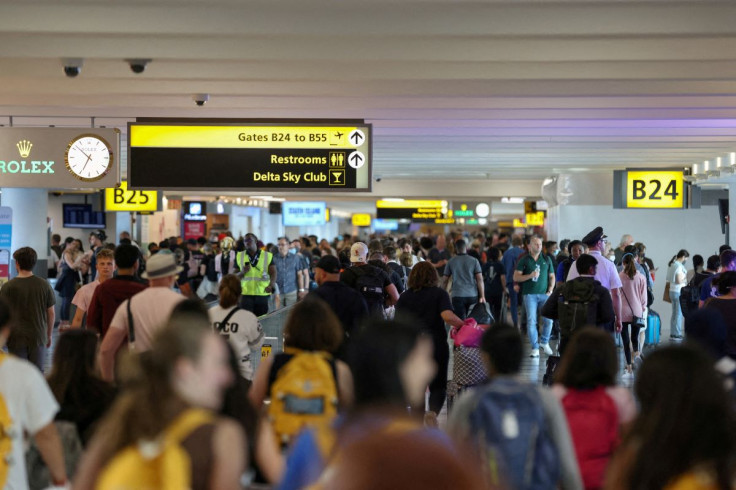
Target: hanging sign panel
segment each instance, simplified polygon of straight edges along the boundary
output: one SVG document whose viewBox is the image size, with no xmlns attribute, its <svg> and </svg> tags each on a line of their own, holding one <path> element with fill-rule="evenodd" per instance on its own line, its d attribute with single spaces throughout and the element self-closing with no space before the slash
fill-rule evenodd
<svg viewBox="0 0 736 490">
<path fill-rule="evenodd" d="M 182 121 L 181 123 L 129 123 L 128 169 L 129 187 L 135 189 L 221 189 L 273 191 L 361 191 L 371 191 L 372 125 L 363 123 L 336 121 L 321 123 L 284 123 L 262 124 L 255 123 L 209 124 Z"/>
<path fill-rule="evenodd" d="M 20 187 L 66 189 L 95 189 L 113 187 L 119 182 L 119 131 L 115 129 L 95 128 L 29 128 L 14 127 L 0 129 L 0 181 L 3 187 Z"/>
<path fill-rule="evenodd" d="M 684 178 L 684 172 L 680 170 L 640 169 L 630 169 L 623 171 L 614 171 L 614 208 L 655 209 L 684 209 L 688 201 L 686 193 L 687 189 Z"/>
<path fill-rule="evenodd" d="M 113 188 L 109 188 L 105 190 L 105 210 L 109 212 L 154 212 L 158 210 L 158 191 L 128 190 L 127 181 L 122 181 L 119 187 Z"/>
</svg>

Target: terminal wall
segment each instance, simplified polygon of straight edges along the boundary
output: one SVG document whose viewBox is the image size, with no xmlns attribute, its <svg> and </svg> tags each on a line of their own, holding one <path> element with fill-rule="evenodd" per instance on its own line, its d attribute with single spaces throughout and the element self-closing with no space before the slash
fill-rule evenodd
<svg viewBox="0 0 736 490">
<path fill-rule="evenodd" d="M 721 231 L 717 206 L 708 205 L 698 209 L 673 210 L 625 209 L 614 209 L 607 197 L 611 196 L 612 175 L 586 175 L 584 179 L 566 179 L 566 188 L 558 188 L 558 195 L 563 192 L 563 201 L 570 203 L 549 207 L 547 229 L 549 239 L 579 239 L 597 226 L 602 226 L 612 245 L 616 248 L 623 234 L 631 234 L 636 242 L 643 242 L 647 247 L 647 256 L 651 258 L 657 268 L 655 286 L 655 302 L 652 308 L 662 316 L 663 336 L 668 338 L 671 305 L 662 301 L 668 261 L 681 249 L 687 249 L 691 256 L 700 253 L 706 260 L 709 255 L 718 253 L 719 246 L 725 243 L 726 238 Z M 600 193 L 591 192 L 591 189 L 598 189 Z M 686 268 L 691 269 L 691 261 Z"/>
</svg>

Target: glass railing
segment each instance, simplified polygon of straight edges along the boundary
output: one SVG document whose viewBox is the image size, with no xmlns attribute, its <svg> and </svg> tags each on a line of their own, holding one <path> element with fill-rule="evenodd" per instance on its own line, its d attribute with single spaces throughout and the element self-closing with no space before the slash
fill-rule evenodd
<svg viewBox="0 0 736 490">
<path fill-rule="evenodd" d="M 288 305 L 258 318 L 264 332 L 264 338 L 263 345 L 261 349 L 261 355 L 252 360 L 254 370 L 257 369 L 260 359 L 279 352 L 283 350 L 283 330 L 287 319 L 294 305 Z"/>
</svg>

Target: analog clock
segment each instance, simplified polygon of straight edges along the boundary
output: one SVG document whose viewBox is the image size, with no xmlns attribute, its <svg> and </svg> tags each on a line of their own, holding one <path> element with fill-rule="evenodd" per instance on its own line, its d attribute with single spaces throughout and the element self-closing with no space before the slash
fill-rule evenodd
<svg viewBox="0 0 736 490">
<path fill-rule="evenodd" d="M 113 166 L 113 154 L 110 146 L 107 141 L 97 135 L 89 134 L 85 134 L 77 137 L 70 142 L 66 151 L 65 158 L 66 167 L 73 176 L 82 181 L 87 182 L 97 181 L 105 176 Z"/>
</svg>

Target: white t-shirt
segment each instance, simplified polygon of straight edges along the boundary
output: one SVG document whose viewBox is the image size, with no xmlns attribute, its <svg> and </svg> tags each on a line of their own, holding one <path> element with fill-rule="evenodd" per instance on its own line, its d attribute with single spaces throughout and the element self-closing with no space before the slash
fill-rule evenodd
<svg viewBox="0 0 736 490">
<path fill-rule="evenodd" d="M 12 447 L 10 455 L 12 459 L 5 487 L 6 490 L 28 490 L 27 473 L 25 462 L 24 432 L 33 435 L 53 421 L 59 407 L 41 372 L 33 365 L 26 361 L 10 355 L 6 355 L 5 359 L 0 364 L 0 394 L 8 410 L 12 423 L 11 427 Z M 7 457 L 4 453 L 1 457 Z"/>
<path fill-rule="evenodd" d="M 127 303 L 131 300 L 131 311 L 133 315 L 135 336 L 135 350 L 139 352 L 150 350 L 154 333 L 166 325 L 175 306 L 186 299 L 183 295 L 175 292 L 171 289 L 163 287 L 149 287 L 120 304 L 113 317 L 110 327 L 128 331 L 128 324 Z"/>
<path fill-rule="evenodd" d="M 681 262 L 676 260 L 669 266 L 666 279 L 670 284 L 670 291 L 672 292 L 679 293 L 685 284 L 677 283 L 677 274 L 680 274 L 686 276 L 687 272 L 685 267 Z"/>
<path fill-rule="evenodd" d="M 257 355 L 262 343 L 264 335 L 263 330 L 256 316 L 250 311 L 240 309 L 232 315 L 225 325 L 221 323 L 235 307 L 225 309 L 218 305 L 209 310 L 209 316 L 215 332 L 226 338 L 237 356 L 240 373 L 246 379 L 252 380 L 254 372 L 250 356 Z"/>
<path fill-rule="evenodd" d="M 609 291 L 623 287 L 615 264 L 607 258 L 603 257 L 599 251 L 590 251 L 589 255 L 593 256 L 598 262 L 594 279 L 600 282 L 602 286 L 609 290 Z M 580 276 L 574 263 L 568 272 L 567 282 Z"/>
<path fill-rule="evenodd" d="M 81 287 L 76 293 L 72 301 L 72 304 L 84 311 L 87 312 L 89 308 L 89 305 L 93 296 L 94 292 L 99 285 L 100 284 L 99 280 L 94 280 L 94 281 Z"/>
</svg>

